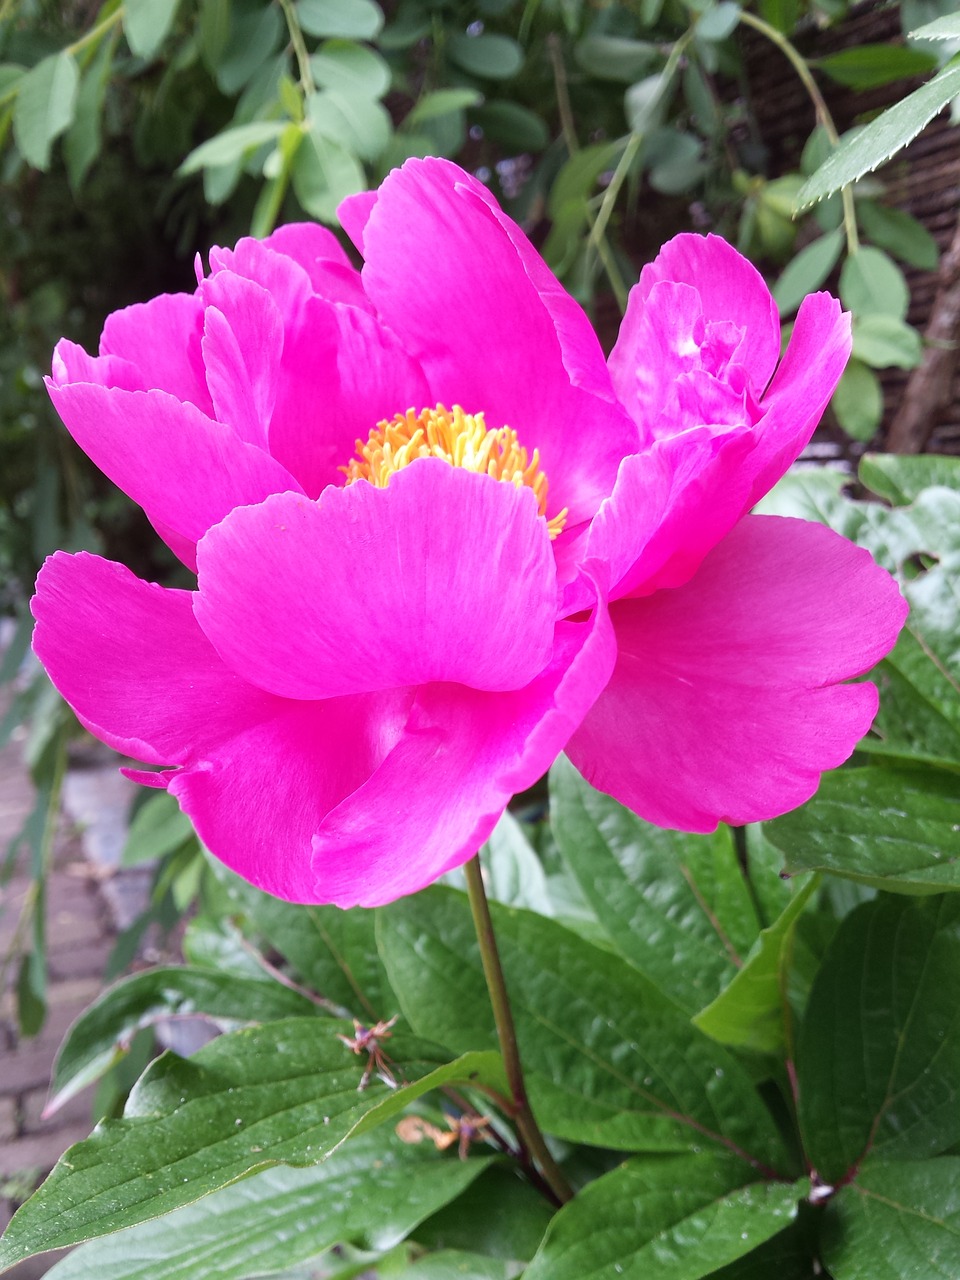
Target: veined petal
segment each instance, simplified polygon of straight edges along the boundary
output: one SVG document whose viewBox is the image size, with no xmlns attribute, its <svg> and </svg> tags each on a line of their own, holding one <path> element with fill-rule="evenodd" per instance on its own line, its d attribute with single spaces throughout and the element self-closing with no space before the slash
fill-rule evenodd
<svg viewBox="0 0 960 1280">
<path fill-rule="evenodd" d="M 370 309 L 364 295 L 359 272 L 351 263 L 331 232 L 314 224 L 293 224 L 280 228 L 264 241 L 248 237 L 241 239 L 233 249 L 216 247 L 209 252 L 212 276 L 225 271 L 245 277 L 264 287 L 277 302 L 284 316 L 295 317 L 306 298 L 316 295 L 331 301 L 339 301 Z"/>
<path fill-rule="evenodd" d="M 146 388 L 161 389 L 209 414 L 211 410 L 211 402 L 205 379 L 201 348 L 202 326 L 202 307 L 198 296 L 187 294 L 165 294 L 146 303 L 133 305 L 107 316 L 100 341 L 100 355 L 122 357 L 135 365 Z"/>
<path fill-rule="evenodd" d="M 231 427 L 240 439 L 266 449 L 268 427 L 276 398 L 284 341 L 283 319 L 275 302 L 267 291 L 255 283 L 233 273 L 221 272 L 203 283 L 202 294 L 205 303 L 202 347 L 207 383 L 212 399 L 214 417 Z"/>
<path fill-rule="evenodd" d="M 419 459 L 392 476 L 385 490 L 361 480 L 343 489 L 328 488 L 315 503 L 286 494 L 232 513 L 205 537 L 198 551 L 200 589 L 194 605 L 199 623 L 224 660 L 251 682 L 287 698 L 315 699 L 437 681 L 457 682 L 480 690 L 523 688 L 543 670 L 552 654 L 556 607 L 556 577 L 547 528 L 531 491 L 451 466 L 438 459 Z"/>
<path fill-rule="evenodd" d="M 619 600 L 611 609 L 618 640 L 618 663 L 610 682 L 567 749 L 572 760 L 590 781 L 657 825 L 708 832 L 721 820 L 737 824 L 771 818 L 803 802 L 816 790 L 821 772 L 843 762 L 869 727 L 877 707 L 877 693 L 873 684 L 839 684 L 863 673 L 891 649 L 908 610 L 894 581 L 868 554 L 822 526 L 773 517 L 745 517 L 713 551 L 687 585 L 640 599 Z"/>
</svg>

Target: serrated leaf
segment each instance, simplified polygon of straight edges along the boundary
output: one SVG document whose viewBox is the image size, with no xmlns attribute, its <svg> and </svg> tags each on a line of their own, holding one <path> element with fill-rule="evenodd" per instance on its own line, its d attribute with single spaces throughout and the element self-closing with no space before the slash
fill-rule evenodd
<svg viewBox="0 0 960 1280">
<path fill-rule="evenodd" d="M 296 0 L 295 8 L 300 25 L 307 34 L 320 37 L 335 37 L 359 40 L 370 40 L 377 36 L 383 25 L 383 12 L 373 0 Z"/>
<path fill-rule="evenodd" d="M 417 1225 L 471 1185 L 492 1161 L 483 1157 L 463 1161 L 441 1156 L 429 1146 L 411 1146 L 380 1130 L 374 1134 L 354 1137 L 320 1165 L 306 1170 L 277 1166 L 205 1197 L 201 1202 L 79 1248 L 47 1273 L 51 1280 L 131 1280 L 214 1280 L 243 1280 L 252 1275 L 266 1275 L 307 1260 L 341 1242 L 379 1253 L 391 1249 Z"/>
<path fill-rule="evenodd" d="M 952 894 L 924 900 L 882 895 L 845 917 L 830 945 L 812 989 L 798 1039 L 796 1064 L 800 1098 L 799 1115 L 807 1155 L 825 1183 L 837 1183 L 871 1153 L 883 1158 L 908 1160 L 935 1156 L 960 1139 L 960 1008 L 955 997 L 960 978 L 960 898 Z"/>
<path fill-rule="evenodd" d="M 856 202 L 857 216 L 864 232 L 872 242 L 909 265 L 925 271 L 935 271 L 939 261 L 939 251 L 937 243 L 921 222 L 904 211 L 864 200 Z"/>
<path fill-rule="evenodd" d="M 732 980 L 758 935 L 759 924 L 728 828 L 722 827 L 712 836 L 692 835 L 658 829 L 590 786 L 563 756 L 551 771 L 552 828 L 560 849 L 608 936 L 629 962 L 691 1014 L 703 1008 Z"/>
<path fill-rule="evenodd" d="M 525 56 L 522 46 L 510 36 L 485 32 L 476 36 L 458 34 L 449 38 L 445 47 L 450 59 L 463 70 L 485 79 L 507 80 L 516 75 L 523 66 Z"/>
<path fill-rule="evenodd" d="M 914 40 L 947 40 L 960 39 L 960 14 L 953 13 L 944 15 L 909 32 L 909 39 Z"/>
<path fill-rule="evenodd" d="M 43 171 L 48 169 L 52 142 L 71 125 L 73 118 L 79 82 L 77 62 L 69 51 L 65 50 L 41 60 L 20 79 L 13 118 L 14 139 L 23 157 L 33 167 Z"/>
<path fill-rule="evenodd" d="M 844 243 L 843 232 L 839 228 L 820 237 L 804 247 L 789 262 L 771 290 L 781 315 L 785 317 L 796 311 L 805 296 L 821 287 L 838 261 Z"/>
<path fill-rule="evenodd" d="M 759 1162 L 774 1166 L 785 1159 L 780 1140 L 746 1073 L 730 1055 L 689 1024 L 687 1017 L 651 984 L 614 955 L 591 944 L 553 920 L 492 904 L 495 928 L 534 1108 L 544 1129 L 568 1140 L 629 1150 L 678 1151 L 708 1145 L 749 1151 Z M 409 1024 L 452 1048 L 497 1043 L 471 916 L 465 897 L 453 890 L 436 887 L 377 911 L 377 936 L 381 954 Z"/>
<path fill-rule="evenodd" d="M 133 53 L 146 60 L 152 59 L 171 30 L 180 0 L 125 0 L 123 18 L 124 33 Z"/>
<path fill-rule="evenodd" d="M 167 1053 L 153 1063 L 131 1092 L 122 1120 L 104 1120 L 88 1139 L 70 1148 L 38 1192 L 20 1208 L 0 1241 L 0 1269 L 36 1253 L 80 1242 L 159 1217 L 252 1173 L 280 1163 L 303 1167 L 319 1164 L 353 1133 L 364 1132 L 388 1120 L 422 1094 L 447 1083 L 481 1081 L 503 1092 L 506 1088 L 498 1053 L 470 1054 L 451 1064 L 434 1048 L 399 1032 L 388 1043 L 394 1073 L 404 1084 L 391 1090 L 375 1079 L 365 1091 L 357 1091 L 364 1063 L 337 1039 L 337 1032 L 353 1035 L 352 1024 L 313 1018 L 280 1021 L 218 1037 L 187 1061 Z"/>
<path fill-rule="evenodd" d="M 918 76 L 936 69 L 936 60 L 924 52 L 905 45 L 879 44 L 861 44 L 814 60 L 813 65 L 839 83 L 853 89 L 864 90 L 885 85 L 907 77 Z"/>
<path fill-rule="evenodd" d="M 557 1214 L 538 1253 L 524 1274 L 525 1280 L 604 1280 L 615 1275 L 628 1280 L 699 1280 L 755 1248 L 791 1223 L 806 1184 L 752 1181 L 756 1174 L 743 1162 L 716 1153 L 631 1160 L 589 1184 Z"/>
<path fill-rule="evenodd" d="M 960 61 L 954 60 L 945 67 L 929 82 L 883 112 L 854 137 L 843 141 L 821 168 L 806 182 L 798 197 L 798 207 L 802 209 L 835 192 L 883 164 L 913 139 L 960 91 Z"/>
<path fill-rule="evenodd" d="M 187 176 L 207 166 L 221 166 L 242 158 L 264 144 L 278 139 L 287 127 L 286 121 L 254 121 L 249 123 L 230 127 L 201 144 L 188 154 L 176 172 L 181 176 Z"/>
<path fill-rule="evenodd" d="M 831 406 L 842 429 L 856 440 L 870 440 L 879 428 L 883 415 L 883 390 L 878 378 L 870 368 L 861 361 L 852 358 L 848 363 L 831 399 Z"/>
<path fill-rule="evenodd" d="M 901 271 L 886 253 L 870 246 L 866 246 L 847 257 L 840 275 L 839 291 L 842 303 L 858 317 L 880 314 L 904 320 L 909 303 L 909 290 Z"/>
<path fill-rule="evenodd" d="M 874 368 L 896 367 L 910 369 L 919 364 L 922 357 L 922 345 L 919 333 L 895 315 L 874 313 L 854 317 L 852 329 L 853 343 L 852 354 Z"/>
<path fill-rule="evenodd" d="M 907 1276 L 948 1278 L 955 1274 L 960 1240 L 960 1157 L 943 1157 L 931 1160 L 888 1163 L 872 1160 L 859 1171 L 853 1184 L 843 1187 L 827 1206 L 822 1233 L 823 1258 L 835 1280 L 900 1280 Z"/>
</svg>

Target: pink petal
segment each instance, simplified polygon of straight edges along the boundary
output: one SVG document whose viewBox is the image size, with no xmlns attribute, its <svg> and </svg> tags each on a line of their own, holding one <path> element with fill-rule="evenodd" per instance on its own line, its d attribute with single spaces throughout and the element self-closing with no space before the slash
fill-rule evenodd
<svg viewBox="0 0 960 1280">
<path fill-rule="evenodd" d="M 615 656 L 615 644 L 605 608 L 596 605 L 591 619 L 584 623 L 561 623 L 557 630 L 556 647 L 548 667 L 526 688 L 510 693 L 485 694 L 450 683 L 421 688 L 402 739 L 365 786 L 328 815 L 313 842 L 316 900 L 331 901 L 343 907 L 379 905 L 423 887 L 444 872 L 467 861 L 489 835 L 512 795 L 529 787 L 547 770 L 608 679 Z"/>
<path fill-rule="evenodd" d="M 333 231 L 312 222 L 300 222 L 281 225 L 262 241 L 255 241 L 296 261 L 310 273 L 319 265 L 333 263 L 346 267 L 351 267 L 350 260 Z"/>
<path fill-rule="evenodd" d="M 363 237 L 367 222 L 376 203 L 378 193 L 374 191 L 366 191 L 345 198 L 338 207 L 337 214 L 343 228 L 361 255 L 365 254 Z"/>
<path fill-rule="evenodd" d="M 236 506 L 258 502 L 274 492 L 299 491 L 299 485 L 285 468 L 265 452 L 241 441 L 228 427 L 203 415 L 191 403 L 182 403 L 163 391 L 131 392 L 84 384 L 58 387 L 48 380 L 48 391 L 57 410 L 74 439 L 102 471 L 143 509 L 155 525 L 170 528 L 181 540 L 171 547 L 179 555 Z"/>
<path fill-rule="evenodd" d="M 319 239 L 304 230 L 304 224 L 297 224 L 294 230 L 281 228 L 265 241 L 242 238 L 233 249 L 211 248 L 210 261 L 212 277 L 224 271 L 240 275 L 261 285 L 273 296 L 284 316 L 292 319 L 309 296 L 318 295 L 330 301 L 340 301 L 370 309 L 363 290 L 358 270 L 350 264 L 339 244 L 330 245 L 329 233 L 318 227 L 313 229 L 321 234 Z"/>
<path fill-rule="evenodd" d="M 433 392 L 431 403 L 459 404 L 468 412 L 484 412 L 488 426 L 511 425 L 530 452 L 538 448 L 550 486 L 550 515 L 567 506 L 571 527 L 592 515 L 612 487 L 620 457 L 636 448 L 636 429 L 615 401 L 597 339 L 584 313 L 562 293 L 525 238 L 456 166 L 440 160 L 410 161 L 383 182 L 363 233 L 366 262 L 362 273 L 365 289 L 382 319 L 423 367 Z"/>
<path fill-rule="evenodd" d="M 556 609 L 556 578 L 546 525 L 538 513 L 532 492 L 426 458 L 396 473 L 385 490 L 362 481 L 343 489 L 328 488 L 315 503 L 286 494 L 233 513 L 206 536 L 198 550 L 200 590 L 194 606 L 199 623 L 222 657 L 250 682 L 285 697 L 314 699 L 436 681 L 450 681 L 489 691 L 522 688 L 544 669 L 552 651 Z"/>
<path fill-rule="evenodd" d="M 197 295 L 170 294 L 159 296 L 144 304 L 137 304 L 111 314 L 106 320 L 100 342 L 100 354 L 122 357 L 138 367 L 144 387 L 161 389 L 209 414 L 211 403 L 205 380 L 201 348 L 202 324 L 202 307 Z"/>
<path fill-rule="evenodd" d="M 892 578 L 868 554 L 822 526 L 771 517 L 745 517 L 704 561 L 696 575 L 684 586 L 640 599 L 623 599 L 611 607 L 620 653 L 613 678 L 567 749 L 572 760 L 589 780 L 659 826 L 709 832 L 721 820 L 736 824 L 771 818 L 805 801 L 816 789 L 821 771 L 842 764 L 870 725 L 879 699 L 873 684 L 838 684 L 865 672 L 891 649 L 908 610 Z"/>
<path fill-rule="evenodd" d="M 208 387 L 212 398 L 214 417 L 232 428 L 240 439 L 263 448 L 267 446 L 267 431 L 276 398 L 284 340 L 283 321 L 275 302 L 262 287 L 237 275 L 222 272 L 203 284 L 205 308 L 202 347 Z"/>
</svg>

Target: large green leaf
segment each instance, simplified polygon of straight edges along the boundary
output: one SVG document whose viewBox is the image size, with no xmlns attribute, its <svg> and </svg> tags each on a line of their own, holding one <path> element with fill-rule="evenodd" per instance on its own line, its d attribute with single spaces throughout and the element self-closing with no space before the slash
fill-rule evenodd
<svg viewBox="0 0 960 1280">
<path fill-rule="evenodd" d="M 141 58 L 150 59 L 155 55 L 172 27 L 180 0 L 125 0 L 123 20 L 124 31 L 132 51 Z"/>
<path fill-rule="evenodd" d="M 960 899 L 954 895 L 920 900 L 882 895 L 847 916 L 832 941 L 812 989 L 799 1036 L 796 1062 L 800 1095 L 800 1121 L 808 1157 L 826 1183 L 837 1183 L 871 1151 L 888 1160 L 933 1157 L 960 1139 L 960 935 Z"/>
<path fill-rule="evenodd" d="M 554 1212 L 553 1208 L 529 1182 L 521 1180 L 516 1169 L 498 1162 L 490 1168 L 457 1199 L 453 1200 L 420 1225 L 412 1235 L 417 1244 L 431 1251 L 456 1251 L 473 1252 L 510 1261 L 529 1261 L 536 1252 Z"/>
<path fill-rule="evenodd" d="M 783 852 L 790 874 L 821 869 L 879 888 L 906 893 L 930 893 L 960 889 L 960 779 L 954 774 L 932 769 L 923 770 L 875 766 L 842 770 L 825 776 L 815 797 L 802 808 L 764 825 L 765 837 Z"/>
<path fill-rule="evenodd" d="M 742 1161 L 721 1154 L 706 1153 L 634 1159 L 588 1185 L 557 1214 L 535 1259 L 524 1274 L 526 1280 L 613 1280 L 614 1275 L 635 1280 L 698 1280 L 747 1253 L 790 1223 L 807 1184 L 755 1181 L 755 1171 Z"/>
<path fill-rule="evenodd" d="M 894 154 L 909 143 L 960 91 L 960 61 L 954 59 L 929 82 L 883 112 L 867 126 L 843 142 L 807 182 L 799 193 L 797 207 L 801 209 L 829 195 L 881 165 Z"/>
<path fill-rule="evenodd" d="M 166 1280 L 240 1280 L 253 1275 L 267 1275 L 307 1259 L 336 1244 L 347 1243 L 380 1253 L 393 1247 L 427 1217 L 465 1190 L 492 1163 L 487 1156 L 463 1161 L 439 1155 L 432 1147 L 406 1145 L 390 1134 L 381 1131 L 353 1138 L 319 1166 L 300 1170 L 279 1165 L 217 1191 L 195 1204 L 79 1248 L 47 1273 L 56 1280 Z"/>
<path fill-rule="evenodd" d="M 358 1089 L 365 1063 L 337 1038 L 337 1033 L 350 1034 L 353 1027 L 333 1020 L 306 1018 L 275 1022 L 221 1036 L 186 1061 L 167 1053 L 153 1063 L 131 1092 L 123 1118 L 101 1122 L 90 1138 L 68 1149 L 39 1191 L 19 1209 L 0 1242 L 0 1270 L 38 1252 L 73 1244 L 147 1221 L 188 1204 L 247 1175 L 279 1163 L 306 1166 L 320 1163 L 350 1135 L 383 1123 L 423 1093 L 448 1083 L 482 1082 L 500 1090 L 506 1088 L 497 1053 L 469 1054 L 455 1063 L 445 1062 L 443 1053 L 402 1033 L 388 1041 L 392 1072 L 401 1087 L 391 1088 L 374 1078 L 365 1090 Z"/>
<path fill-rule="evenodd" d="M 747 1074 L 734 1058 L 691 1025 L 676 1005 L 616 956 L 589 943 L 556 922 L 534 914 L 493 904 L 494 923 L 533 1104 L 543 1128 L 569 1140 L 630 1150 L 675 1151 L 710 1145 L 747 1152 L 761 1165 L 780 1166 L 786 1161 L 781 1139 Z M 457 1051 L 497 1042 L 469 908 L 463 894 L 437 886 L 378 911 L 378 945 L 410 1026 Z"/>
<path fill-rule="evenodd" d="M 915 500 L 923 490 L 932 486 L 943 486 L 960 491 L 960 458 L 937 454 L 919 455 L 868 454 L 860 461 L 859 478 L 866 487 L 895 506 L 907 505 Z"/>
<path fill-rule="evenodd" d="M 713 836 L 698 836 L 658 829 L 590 786 L 564 757 L 559 759 L 551 773 L 552 829 L 562 853 L 611 940 L 629 961 L 689 1013 L 695 1013 L 717 996 L 736 974 L 758 934 L 760 925 L 738 861 L 730 830 L 722 826 Z"/>
<path fill-rule="evenodd" d="M 73 119 L 79 83 L 79 70 L 75 59 L 68 49 L 41 60 L 20 79 L 13 119 L 14 136 L 19 150 L 30 165 L 43 171 L 48 168 L 53 141 L 70 126 Z"/>
<path fill-rule="evenodd" d="M 48 1111 L 52 1111 L 98 1077 L 122 1057 L 137 1031 L 170 1016 L 179 1018 L 202 1015 L 248 1023 L 308 1015 L 317 1011 L 308 998 L 281 984 L 183 966 L 160 967 L 135 974 L 113 986 L 84 1011 L 70 1027 L 56 1061 Z"/>
<path fill-rule="evenodd" d="M 891 1163 L 871 1161 L 859 1172 L 854 1182 L 842 1188 L 829 1204 L 822 1233 L 823 1257 L 834 1280 L 903 1280 L 911 1276 L 921 1280 L 952 1280 L 960 1271 L 960 1157 L 943 1157 L 938 1159 Z"/>
</svg>

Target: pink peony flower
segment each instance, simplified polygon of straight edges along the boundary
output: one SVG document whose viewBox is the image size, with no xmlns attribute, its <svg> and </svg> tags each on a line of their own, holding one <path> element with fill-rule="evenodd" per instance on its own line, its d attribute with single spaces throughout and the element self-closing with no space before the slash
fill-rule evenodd
<svg viewBox="0 0 960 1280">
<path fill-rule="evenodd" d="M 102 470 L 144 509 L 159 533 L 199 578 L 196 592 L 161 589 L 96 556 L 55 554 L 42 569 L 35 600 L 36 650 L 57 686 L 93 734 L 154 768 L 130 776 L 173 793 L 215 855 L 268 892 L 297 901 L 376 905 L 417 889 L 473 855 L 514 793 L 533 783 L 564 747 L 590 780 L 654 822 L 696 831 L 774 816 L 811 796 L 822 770 L 841 764 L 870 725 L 878 700 L 872 684 L 846 684 L 891 649 L 907 610 L 893 581 L 862 551 L 819 525 L 746 514 L 805 445 L 842 371 L 850 346 L 848 318 L 826 293 L 806 299 L 782 362 L 777 311 L 757 271 L 720 239 L 678 236 L 642 274 L 608 363 L 586 317 L 484 187 L 447 161 L 410 161 L 373 192 L 345 202 L 342 222 L 366 260 L 358 273 L 328 231 L 306 224 L 215 251 L 194 295 L 166 295 L 108 317 L 97 358 L 64 340 L 56 349 L 49 392 L 69 431 Z"/>
</svg>

